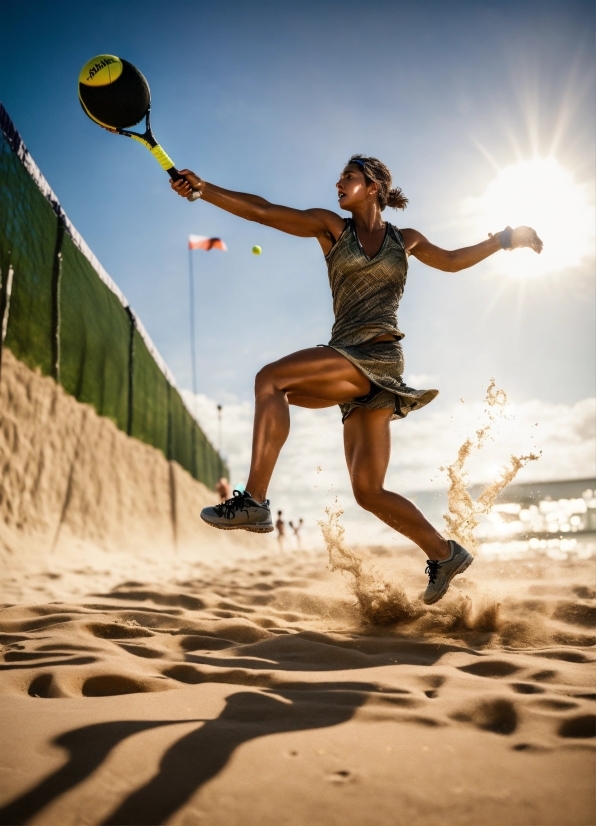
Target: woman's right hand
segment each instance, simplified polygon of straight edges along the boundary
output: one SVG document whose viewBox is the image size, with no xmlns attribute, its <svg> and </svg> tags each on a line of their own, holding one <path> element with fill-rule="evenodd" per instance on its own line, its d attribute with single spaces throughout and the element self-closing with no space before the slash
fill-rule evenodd
<svg viewBox="0 0 596 826">
<path fill-rule="evenodd" d="M 183 198 L 187 198 L 191 193 L 196 191 L 200 192 L 203 181 L 193 172 L 187 169 L 183 169 L 179 171 L 180 178 L 177 180 L 170 183 L 172 189 Z"/>
</svg>

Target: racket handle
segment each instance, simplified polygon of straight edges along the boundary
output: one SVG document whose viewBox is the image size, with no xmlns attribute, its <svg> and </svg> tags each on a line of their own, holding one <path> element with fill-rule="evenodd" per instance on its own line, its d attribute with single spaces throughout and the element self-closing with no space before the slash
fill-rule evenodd
<svg viewBox="0 0 596 826">
<path fill-rule="evenodd" d="M 175 167 L 171 167 L 171 168 L 167 170 L 170 177 L 172 181 L 176 181 L 180 180 L 184 177 L 180 175 Z M 192 202 L 200 197 L 200 192 L 194 191 L 187 196 L 187 200 Z"/>
<path fill-rule="evenodd" d="M 178 171 L 175 167 L 170 167 L 167 171 L 172 181 L 176 181 L 182 179 L 183 176 L 180 175 Z M 201 197 L 201 192 L 194 190 L 187 196 L 187 200 L 191 202 L 196 200 Z"/>
</svg>

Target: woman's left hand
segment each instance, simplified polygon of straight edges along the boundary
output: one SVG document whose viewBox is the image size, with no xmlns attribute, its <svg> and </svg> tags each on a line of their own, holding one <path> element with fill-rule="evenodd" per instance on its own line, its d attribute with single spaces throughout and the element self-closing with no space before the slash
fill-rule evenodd
<svg viewBox="0 0 596 826">
<path fill-rule="evenodd" d="M 521 226 L 514 229 L 512 233 L 512 237 L 511 241 L 513 249 L 527 247 L 532 248 L 536 253 L 540 253 L 543 248 L 543 243 L 533 228 L 525 226 Z"/>
<path fill-rule="evenodd" d="M 525 226 L 521 226 L 513 229 L 511 236 L 511 249 L 529 247 L 539 254 L 543 248 L 543 243 L 533 228 Z M 493 233 L 488 233 L 491 238 Z"/>
</svg>

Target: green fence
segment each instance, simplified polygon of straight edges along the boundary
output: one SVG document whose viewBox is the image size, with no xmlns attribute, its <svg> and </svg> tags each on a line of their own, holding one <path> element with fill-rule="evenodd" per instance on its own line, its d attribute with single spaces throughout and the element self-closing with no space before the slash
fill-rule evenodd
<svg viewBox="0 0 596 826">
<path fill-rule="evenodd" d="M 0 105 L 0 345 L 8 347 L 19 360 L 60 382 L 65 390 L 80 401 L 92 405 L 100 415 L 108 417 L 124 432 L 161 450 L 167 458 L 175 461 L 212 489 L 219 476 L 229 476 L 229 470 L 185 406 L 171 374 L 124 297 L 73 227 L 24 145 L 4 108 Z"/>
</svg>

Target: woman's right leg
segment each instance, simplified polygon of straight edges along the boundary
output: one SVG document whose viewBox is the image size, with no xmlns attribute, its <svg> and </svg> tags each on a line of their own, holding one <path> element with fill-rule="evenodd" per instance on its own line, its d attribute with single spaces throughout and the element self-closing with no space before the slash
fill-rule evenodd
<svg viewBox="0 0 596 826">
<path fill-rule="evenodd" d="M 216 506 L 203 508 L 201 518 L 213 527 L 227 530 L 241 529 L 263 533 L 274 531 L 269 503 L 265 501 L 271 476 L 281 449 L 288 435 L 290 426 L 288 404 L 311 408 L 330 407 L 370 393 L 370 381 L 347 359 L 332 348 L 321 347 L 303 350 L 264 367 L 257 375 L 255 385 L 256 404 L 251 467 L 244 496 L 235 494 L 233 499 Z"/>
<path fill-rule="evenodd" d="M 310 408 L 321 408 L 333 406 L 370 393 L 370 380 L 347 359 L 332 348 L 326 347 L 314 347 L 294 353 L 266 366 L 257 374 L 255 382 L 255 412 L 251 466 L 246 488 L 254 499 L 260 502 L 265 500 L 270 480 L 281 449 L 288 436 L 290 427 L 289 404 Z"/>
</svg>

